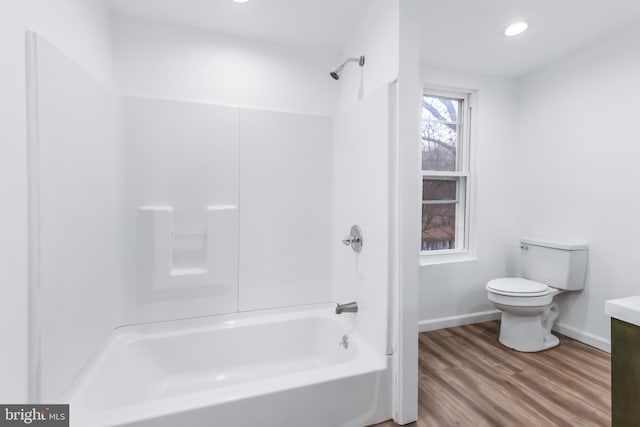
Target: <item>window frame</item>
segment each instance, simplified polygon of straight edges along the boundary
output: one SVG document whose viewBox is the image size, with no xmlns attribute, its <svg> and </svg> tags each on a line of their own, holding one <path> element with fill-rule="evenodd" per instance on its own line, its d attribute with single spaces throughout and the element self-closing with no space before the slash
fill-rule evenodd
<svg viewBox="0 0 640 427">
<path fill-rule="evenodd" d="M 423 85 L 422 98 L 426 96 L 448 98 L 462 101 L 458 114 L 459 118 L 457 124 L 461 130 L 458 134 L 456 161 L 456 171 L 431 171 L 422 169 L 422 150 L 420 150 L 420 168 L 421 190 L 425 179 L 447 179 L 457 181 L 455 238 L 456 247 L 452 249 L 430 250 L 420 250 L 421 264 L 427 264 L 475 259 L 472 254 L 471 244 L 472 238 L 471 204 L 473 184 L 472 163 L 472 119 L 474 92 L 467 90 L 443 89 L 429 85 Z M 421 243 L 422 241 L 422 206 L 429 203 L 425 203 L 421 192 Z"/>
</svg>

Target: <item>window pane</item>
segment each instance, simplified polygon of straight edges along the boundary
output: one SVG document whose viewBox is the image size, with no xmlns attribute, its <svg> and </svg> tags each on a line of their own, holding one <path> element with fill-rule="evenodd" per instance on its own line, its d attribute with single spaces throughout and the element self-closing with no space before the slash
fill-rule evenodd
<svg viewBox="0 0 640 427">
<path fill-rule="evenodd" d="M 456 204 L 445 204 L 423 205 L 422 212 L 422 251 L 439 250 L 453 249 L 456 247 L 455 242 Z"/>
<path fill-rule="evenodd" d="M 461 102 L 459 99 L 452 99 L 444 97 L 423 96 L 423 120 L 431 120 L 451 122 L 458 122 L 458 114 Z"/>
<path fill-rule="evenodd" d="M 434 134 L 432 127 L 426 126 L 422 129 L 422 170 L 431 171 L 457 171 L 456 161 L 458 157 L 457 152 L 457 137 L 453 131 L 453 138 L 448 138 L 442 134 Z"/>
<path fill-rule="evenodd" d="M 449 121 L 450 116 L 458 120 L 458 110 L 460 101 L 453 101 L 448 99 L 432 98 L 424 96 L 424 99 L 443 101 L 447 101 L 448 109 L 446 108 L 444 103 L 434 104 L 428 110 L 424 105 L 431 105 L 423 101 L 422 118 L 422 170 L 447 171 L 453 171 L 457 170 L 458 135 L 459 127 L 457 123 Z M 440 106 L 440 110 L 436 109 L 436 106 Z M 455 104 L 455 108 L 451 106 Z"/>
<path fill-rule="evenodd" d="M 425 178 L 423 181 L 423 201 L 434 200 L 457 200 L 457 180 L 429 179 Z"/>
</svg>

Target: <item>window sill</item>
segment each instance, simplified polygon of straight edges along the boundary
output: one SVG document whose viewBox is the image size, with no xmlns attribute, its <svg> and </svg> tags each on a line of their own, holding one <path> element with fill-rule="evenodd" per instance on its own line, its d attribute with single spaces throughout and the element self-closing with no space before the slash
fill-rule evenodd
<svg viewBox="0 0 640 427">
<path fill-rule="evenodd" d="M 445 264 L 455 263 L 476 262 L 478 259 L 476 255 L 468 251 L 462 251 L 458 252 L 448 253 L 424 254 L 420 254 L 420 266 L 438 265 Z"/>
</svg>

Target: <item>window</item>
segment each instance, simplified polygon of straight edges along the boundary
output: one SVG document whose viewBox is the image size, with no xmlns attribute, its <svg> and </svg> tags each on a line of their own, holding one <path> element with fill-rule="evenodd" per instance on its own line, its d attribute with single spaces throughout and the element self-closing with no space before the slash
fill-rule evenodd
<svg viewBox="0 0 640 427">
<path fill-rule="evenodd" d="M 421 136 L 422 142 L 421 158 L 422 170 L 422 222 L 421 253 L 427 255 L 468 251 L 469 239 L 469 193 L 470 187 L 469 154 L 469 121 L 470 117 L 469 94 L 451 93 L 426 90 L 423 97 Z"/>
</svg>

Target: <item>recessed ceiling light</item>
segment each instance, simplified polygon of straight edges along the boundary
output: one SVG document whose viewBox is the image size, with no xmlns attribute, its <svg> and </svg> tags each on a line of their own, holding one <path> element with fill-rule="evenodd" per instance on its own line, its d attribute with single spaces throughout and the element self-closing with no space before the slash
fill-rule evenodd
<svg viewBox="0 0 640 427">
<path fill-rule="evenodd" d="M 232 0 L 236 3 L 246 3 L 249 1 L 247 0 Z"/>
<path fill-rule="evenodd" d="M 526 22 L 522 21 L 521 22 L 517 22 L 510 25 L 505 29 L 504 34 L 505 36 L 509 36 L 509 37 L 518 35 L 526 31 L 529 26 L 530 25 Z"/>
</svg>

